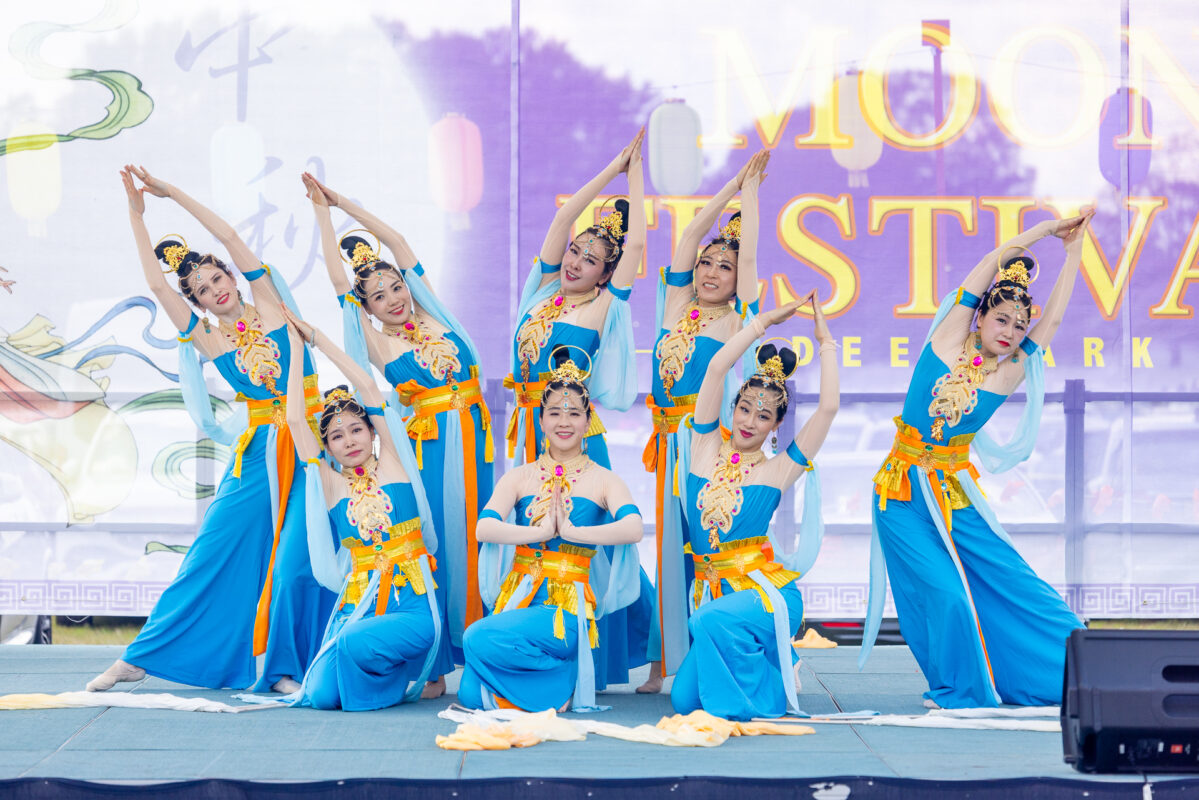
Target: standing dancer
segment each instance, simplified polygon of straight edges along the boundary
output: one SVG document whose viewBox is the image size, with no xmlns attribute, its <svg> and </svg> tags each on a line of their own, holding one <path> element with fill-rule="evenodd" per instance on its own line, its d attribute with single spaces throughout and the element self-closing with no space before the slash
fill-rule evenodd
<svg viewBox="0 0 1199 800">
<path fill-rule="evenodd" d="M 626 485 L 615 473 L 591 460 L 582 446 L 593 419 L 586 379 L 563 346 L 556 351 L 559 366 L 549 375 L 541 391 L 539 422 L 547 437 L 546 449 L 536 460 L 505 473 L 481 516 L 477 533 L 484 546 L 485 590 L 494 603 L 495 613 L 472 625 L 464 639 L 466 663 L 458 694 L 460 703 L 473 708 L 517 707 L 532 712 L 574 704 L 575 710 L 595 710 L 595 677 L 591 651 L 600 641 L 596 621 L 635 598 L 637 564 L 634 545 L 642 536 L 642 520 Z M 503 521 L 514 511 L 516 524 Z"/>
<path fill-rule="evenodd" d="M 819 481 L 812 460 L 825 438 L 840 404 L 836 348 L 814 292 L 802 299 L 761 315 L 732 337 L 712 358 L 701 387 L 692 424 L 692 458 L 687 481 L 688 520 L 695 572 L 692 599 L 695 609 L 688 624 L 694 641 L 674 680 L 670 697 L 675 710 L 683 714 L 699 709 L 723 718 L 739 720 L 802 713 L 798 706 L 791 639 L 803 621 L 803 603 L 796 581 L 815 562 L 822 534 Z M 768 457 L 760 450 L 768 437 L 776 434 L 790 402 L 784 381 L 796 368 L 796 354 L 764 343 L 757 351 L 758 371 L 741 385 L 733 411 L 732 429 L 727 440 L 718 426 L 726 373 L 767 328 L 789 319 L 798 307 L 809 301 L 813 304 L 815 331 L 820 353 L 820 388 L 818 405 L 784 452 Z M 807 472 L 800 544 L 793 553 L 784 554 L 771 537 L 769 525 L 785 490 Z"/>
<path fill-rule="evenodd" d="M 693 411 L 705 370 L 713 354 L 743 325 L 747 312 L 757 313 L 758 279 L 756 261 L 758 229 L 758 191 L 770 153 L 761 150 L 706 204 L 685 229 L 676 251 L 675 263 L 663 272 L 656 308 L 657 343 L 654 351 L 652 392 L 646 398 L 654 428 L 642 458 L 648 471 L 655 473 L 657 565 L 655 604 L 647 656 L 651 663 L 650 679 L 636 690 L 640 693 L 660 692 L 664 674 L 674 674 L 686 653 L 688 642 L 684 579 L 685 515 L 676 476 L 687 474 L 689 436 L 678 436 L 678 425 Z M 700 241 L 738 190 L 742 195 L 742 208 L 694 258 Z M 727 373 L 722 416 L 731 408 L 737 386 L 734 370 Z"/>
<path fill-rule="evenodd" d="M 302 412 L 296 411 L 306 386 L 297 363 L 291 365 L 288 383 L 290 425 L 296 430 L 295 447 L 306 464 L 309 548 L 315 575 L 329 588 L 340 593 L 340 602 L 295 703 L 323 709 L 368 710 L 387 707 L 418 698 L 433 665 L 442 628 L 434 585 L 435 564 L 425 546 L 437 547 L 431 515 L 419 481 L 409 481 L 416 462 L 407 441 L 394 442 L 384 421 L 383 398 L 370 376 L 315 328 L 289 314 L 289 332 L 292 349 L 302 347 L 301 335 L 350 379 L 363 403 L 341 386 L 326 393 L 317 435 L 298 426 Z M 339 469 L 321 458 L 322 446 Z"/>
<path fill-rule="evenodd" d="M 628 300 L 646 242 L 641 130 L 604 170 L 575 193 L 556 213 L 523 291 L 513 351 L 513 372 L 504 382 L 515 390 L 515 407 L 507 429 L 510 458 L 520 449 L 519 462 L 532 463 L 545 449 L 538 412 L 541 394 L 551 369 L 550 354 L 565 345 L 581 350 L 595 364 L 587 384 L 592 398 L 606 408 L 624 411 L 631 407 L 637 392 L 632 329 Z M 613 611 L 601 624 L 603 646 L 597 650 L 597 686 L 627 682 L 629 669 L 645 663 L 652 613 L 652 584 L 641 570 L 641 598 L 628 610 Z M 571 227 L 580 214 L 615 176 L 624 171 L 628 176 L 629 202 L 617 201 L 615 211 L 570 240 Z M 593 412 L 586 442 L 588 458 L 604 468 L 611 466 L 599 415 Z"/>
<path fill-rule="evenodd" d="M 464 628 L 484 614 L 478 588 L 476 524 L 479 510 L 487 502 L 493 485 L 491 417 L 483 398 L 476 348 L 465 329 L 437 298 L 423 278 L 424 269 L 402 235 L 369 212 L 305 173 L 302 178 L 317 215 L 328 273 L 342 304 L 346 351 L 365 369 L 370 361 L 394 388 L 400 401 L 413 410 L 407 421 L 407 435 L 415 441 L 416 458 L 433 512 L 439 544 L 438 557 L 441 564 L 438 598 L 445 632 L 426 697 L 437 697 L 445 692 L 445 675 L 463 660 L 461 645 Z M 348 235 L 339 242 L 355 274 L 352 285 L 340 263 L 342 259 L 330 216 L 329 206 L 338 206 L 387 246 L 396 260 L 396 267 L 380 259 L 380 254 L 359 236 Z"/>
<path fill-rule="evenodd" d="M 159 599 L 143 629 L 118 661 L 86 686 L 91 691 L 106 690 L 121 681 L 139 680 L 145 673 L 196 686 L 246 688 L 255 683 L 255 655 L 266 655 L 258 687 L 293 692 L 316 651 L 334 599 L 312 576 L 306 544 L 303 483 L 293 483 L 296 461 L 291 431 L 286 420 L 285 374 L 293 354 L 284 331 L 283 300 L 291 301 L 285 284 L 254 256 L 232 227 L 186 194 L 137 167 L 128 166 L 121 172 L 128 198 L 131 224 L 146 280 L 163 309 L 179 330 L 181 385 L 190 415 L 211 439 L 234 446 L 233 457 L 174 580 Z M 154 246 L 143 221 L 145 193 L 174 199 L 225 246 L 234 264 L 249 281 L 256 305 L 244 303 L 230 269 L 215 256 L 191 251 L 181 239 L 167 239 Z M 245 409 L 218 425 L 214 420 L 196 351 L 208 358 L 245 403 Z M 308 352 L 302 352 L 307 418 L 321 410 L 315 376 Z M 180 291 L 203 315 L 203 323 L 167 282 L 158 260 L 178 277 Z M 134 176 L 144 184 L 136 189 Z"/>
<path fill-rule="evenodd" d="M 864 664 L 878 632 L 889 571 L 901 630 L 929 684 L 925 705 L 955 708 L 1012 704 L 1039 705 L 1060 703 L 1066 637 L 1081 624 L 1052 587 L 1036 576 L 1012 544 L 977 485 L 978 472 L 968 458 L 972 441 L 990 472 L 1001 472 L 1026 459 L 1035 443 L 1044 395 L 1042 348 L 1050 343 L 1062 320 L 1077 276 L 1089 214 L 1064 220 L 1043 222 L 988 254 L 940 306 L 914 371 L 891 453 L 874 478 L 876 494 L 868 619 L 859 664 Z M 1033 257 L 1027 248 L 1050 234 L 1063 239 L 1067 257 L 1039 321 L 1029 330 Z M 1018 430 L 1006 447 L 997 444 L 979 430 L 1026 378 L 1028 401 Z"/>
</svg>

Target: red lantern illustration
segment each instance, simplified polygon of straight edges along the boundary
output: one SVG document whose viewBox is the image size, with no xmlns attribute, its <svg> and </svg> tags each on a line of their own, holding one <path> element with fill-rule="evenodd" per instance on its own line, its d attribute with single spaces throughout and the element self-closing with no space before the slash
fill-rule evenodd
<svg viewBox="0 0 1199 800">
<path fill-rule="evenodd" d="M 429 172 L 433 199 L 437 206 L 449 214 L 451 227 L 457 231 L 470 228 L 469 213 L 481 200 L 483 189 L 483 158 L 481 136 L 478 126 L 462 114 L 449 113 L 430 128 L 428 139 Z"/>
</svg>

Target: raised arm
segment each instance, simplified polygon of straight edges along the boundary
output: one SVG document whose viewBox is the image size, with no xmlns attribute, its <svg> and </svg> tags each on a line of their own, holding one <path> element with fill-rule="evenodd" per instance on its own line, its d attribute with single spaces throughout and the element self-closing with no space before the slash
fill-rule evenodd
<svg viewBox="0 0 1199 800">
<path fill-rule="evenodd" d="M 817 407 L 795 437 L 795 443 L 810 463 L 824 442 L 839 407 L 840 392 L 839 387 L 839 375 L 836 343 L 829 331 L 817 296 L 813 292 L 811 296 L 814 312 L 815 337 L 819 343 L 820 373 L 820 387 Z"/>
<path fill-rule="evenodd" d="M 352 291 L 352 284 L 343 266 L 337 239 L 331 219 L 330 204 L 327 191 L 308 173 L 302 173 L 302 181 L 306 190 L 306 196 L 312 201 L 318 228 L 321 236 L 322 252 L 329 278 L 338 296 L 342 296 Z"/>
<path fill-rule="evenodd" d="M 642 150 L 644 132 L 642 128 L 632 144 L 626 168 L 629 186 L 629 224 L 621 257 L 611 279 L 611 285 L 622 288 L 631 286 L 641 263 L 645 250 L 647 225 L 644 198 L 644 184 Z"/>
<path fill-rule="evenodd" d="M 510 470 L 503 475 L 494 490 L 477 523 L 476 534 L 478 541 L 500 544 L 526 544 L 545 541 L 553 537 L 556 531 L 553 516 L 548 514 L 535 526 L 524 526 L 506 522 L 506 518 L 515 506 L 519 497 L 520 470 Z"/>
<path fill-rule="evenodd" d="M 307 423 L 303 367 L 303 341 L 302 334 L 297 325 L 291 324 L 290 319 L 287 328 L 292 356 L 289 360 L 287 391 L 286 418 L 298 455 L 303 462 L 308 462 L 319 457 L 323 447 Z"/>
<path fill-rule="evenodd" d="M 725 376 L 756 339 L 764 335 L 767 329 L 790 318 L 798 307 L 813 297 L 815 293 L 811 292 L 802 299 L 761 314 L 731 337 L 712 358 L 707 367 L 697 400 L 693 417 L 695 425 L 708 425 L 719 419 Z"/>
<path fill-rule="evenodd" d="M 737 275 L 737 296 L 744 306 L 758 299 L 758 274 L 756 261 L 759 230 L 759 215 L 758 190 L 762 181 L 766 178 L 765 168 L 770 156 L 770 151 L 760 151 L 749 163 L 747 172 L 741 187 L 741 236 L 738 252 Z"/>
<path fill-rule="evenodd" d="M 404 270 L 413 268 L 418 264 L 418 259 L 403 235 L 376 216 L 355 203 L 350 199 L 330 189 L 309 173 L 303 173 L 306 186 L 310 183 L 319 189 L 326 201 L 327 205 L 338 207 L 378 238 L 381 244 L 388 248 L 396 260 L 396 266 Z"/>
<path fill-rule="evenodd" d="M 673 255 L 671 267 L 671 273 L 689 273 L 694 271 L 700 246 L 705 234 L 710 230 L 733 197 L 741 188 L 741 184 L 754 160 L 762 151 L 748 161 L 735 176 L 726 183 L 700 210 L 686 226 Z"/>
<path fill-rule="evenodd" d="M 541 261 L 550 265 L 561 264 L 574 222 L 607 184 L 626 168 L 631 153 L 632 141 L 602 171 L 583 186 L 556 212 L 543 242 L 540 252 Z M 553 280 L 554 275 L 550 273 L 543 277 L 543 284 Z M 640 131 L 634 139 L 635 143 L 641 135 Z"/>
<path fill-rule="evenodd" d="M 1066 255 L 1065 261 L 1037 323 L 1032 327 L 1028 335 L 1034 342 L 1044 348 L 1050 344 L 1062 322 L 1079 272 L 1082 250 L 1088 228 L 1094 211 L 1085 214 L 1081 223 L 1070 230 L 1063 239 Z"/>
<path fill-rule="evenodd" d="M 143 191 L 134 185 L 132 174 L 128 166 L 120 172 L 128 201 L 130 222 L 143 272 L 149 288 L 177 330 L 185 331 L 193 313 L 187 303 L 168 282 L 154 251 L 154 246 L 144 222 L 145 201 Z"/>
</svg>

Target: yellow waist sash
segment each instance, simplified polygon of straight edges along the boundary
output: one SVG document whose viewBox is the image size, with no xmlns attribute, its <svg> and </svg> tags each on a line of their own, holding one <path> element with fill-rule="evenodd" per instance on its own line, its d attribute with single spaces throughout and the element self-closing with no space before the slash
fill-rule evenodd
<svg viewBox="0 0 1199 800">
<path fill-rule="evenodd" d="M 952 530 L 952 511 L 968 507 L 971 503 L 955 473 L 966 470 L 976 482 L 979 477 L 978 471 L 969 460 L 969 446 L 975 434 L 964 434 L 951 437 L 947 446 L 925 442 L 918 430 L 903 422 L 901 417 L 894 417 L 898 431 L 891 452 L 874 477 L 875 490 L 879 497 L 879 510 L 885 510 L 888 499 L 911 501 L 911 489 L 908 467 L 915 466 L 924 471 L 934 491 L 934 496 L 944 519 L 947 530 Z"/>
<path fill-rule="evenodd" d="M 514 458 L 517 445 L 518 423 L 522 415 L 525 428 L 525 439 L 526 463 L 530 463 L 536 459 L 535 419 L 540 409 L 541 396 L 553 373 L 546 372 L 539 375 L 540 380 L 535 382 L 520 382 L 511 374 L 504 378 L 503 385 L 507 388 L 513 389 L 515 394 L 515 406 L 508 422 L 506 437 L 508 444 L 508 458 Z M 603 434 L 606 430 L 593 406 L 590 421 L 586 436 Z"/>
<path fill-rule="evenodd" d="M 767 537 L 762 536 L 720 543 L 720 552 L 708 554 L 692 554 L 696 572 L 694 598 L 696 607 L 700 606 L 704 582 L 709 586 L 711 597 L 715 599 L 723 596 L 722 581 L 728 581 L 734 591 L 756 590 L 762 597 L 766 610 L 773 612 L 769 599 L 760 586 L 749 575 L 759 569 L 767 580 L 776 587 L 782 588 L 798 579 L 801 574 L 786 569 L 774 560 L 773 550 Z"/>
<path fill-rule="evenodd" d="M 379 585 L 376 602 L 375 616 L 386 612 L 391 586 L 400 587 L 410 584 L 417 595 L 425 595 L 430 587 L 426 587 L 418 559 L 427 553 L 424 545 L 419 517 L 395 524 L 388 529 L 388 540 L 377 544 L 364 544 L 357 537 L 348 537 L 341 543 L 350 550 L 352 567 L 342 602 L 357 605 L 361 600 L 369 582 L 369 573 L 373 570 L 380 570 Z M 429 555 L 430 571 L 437 569 L 435 559 Z"/>
<path fill-rule="evenodd" d="M 575 582 L 581 582 L 584 587 L 583 610 L 590 625 L 589 629 L 590 647 L 597 647 L 599 639 L 594 614 L 596 600 L 588 582 L 590 561 L 596 550 L 562 543 L 560 551 L 545 550 L 524 545 L 517 545 L 512 569 L 505 578 L 494 608 L 501 609 L 505 607 L 525 575 L 529 575 L 532 584 L 529 593 L 516 607 L 527 608 L 543 583 L 548 583 L 546 605 L 557 606 L 554 618 L 554 636 L 565 641 L 564 611 L 579 615 L 579 600 Z"/>
</svg>

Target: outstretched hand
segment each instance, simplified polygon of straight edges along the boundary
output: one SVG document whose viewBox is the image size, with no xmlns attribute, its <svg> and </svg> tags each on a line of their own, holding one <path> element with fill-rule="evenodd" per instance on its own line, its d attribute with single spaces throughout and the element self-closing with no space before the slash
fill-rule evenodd
<svg viewBox="0 0 1199 800">
<path fill-rule="evenodd" d="M 821 305 L 818 298 L 816 290 L 812 290 L 809 294 L 809 298 L 813 308 L 814 322 L 814 331 L 817 341 L 822 344 L 826 342 L 834 341 L 826 322 Z"/>
<path fill-rule="evenodd" d="M 1092 208 L 1084 212 L 1079 223 L 1073 227 L 1062 237 L 1064 246 L 1068 248 L 1075 247 L 1080 247 L 1085 239 L 1085 234 L 1095 213 L 1095 209 Z"/>
<path fill-rule="evenodd" d="M 16 280 L 0 279 L 0 288 L 2 288 L 12 295 L 12 285 L 14 285 Z M 0 272 L 9 272 L 6 268 L 0 266 Z"/>
<path fill-rule="evenodd" d="M 301 338 L 310 344 L 315 344 L 315 338 L 317 331 L 315 327 L 299 318 L 290 308 L 283 304 L 281 309 L 289 330 L 289 334 L 293 331 Z"/>
<path fill-rule="evenodd" d="M 1076 228 L 1080 226 L 1089 214 L 1082 214 L 1080 215 L 1059 220 L 1051 220 L 1044 223 L 1048 229 L 1048 235 L 1052 235 L 1064 239 Z"/>
<path fill-rule="evenodd" d="M 338 206 L 340 202 L 340 198 L 339 194 L 330 189 L 309 172 L 304 172 L 301 176 L 310 199 L 317 205 Z M 323 202 L 317 197 L 318 193 L 322 199 L 323 197 Z"/>
<path fill-rule="evenodd" d="M 130 169 L 128 166 L 120 171 L 121 178 L 127 195 L 127 199 L 131 210 L 140 215 L 145 211 L 144 189 L 138 188 L 134 183 Z"/>
<path fill-rule="evenodd" d="M 746 166 L 744 176 L 740 182 L 741 190 L 746 191 L 756 191 L 767 176 L 765 168 L 769 161 L 771 154 L 769 150 L 761 150 L 752 157 Z"/>
<path fill-rule="evenodd" d="M 131 164 L 127 164 L 126 169 L 139 179 L 143 184 L 142 191 L 147 192 L 156 197 L 169 197 L 169 184 L 151 175 L 144 166 L 135 166 Z"/>
<path fill-rule="evenodd" d="M 760 318 L 766 327 L 770 327 L 781 323 L 791 318 L 799 307 L 805 303 L 814 295 L 814 290 L 800 300 L 794 301 L 761 314 Z"/>
<path fill-rule="evenodd" d="M 635 154 L 638 162 L 640 162 L 641 156 L 641 148 L 645 130 L 643 126 L 637 133 L 629 144 L 625 146 L 612 162 L 618 172 L 628 172 Z"/>
</svg>

